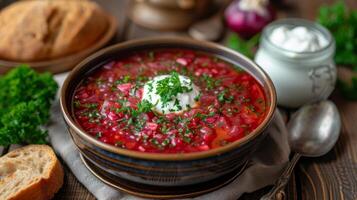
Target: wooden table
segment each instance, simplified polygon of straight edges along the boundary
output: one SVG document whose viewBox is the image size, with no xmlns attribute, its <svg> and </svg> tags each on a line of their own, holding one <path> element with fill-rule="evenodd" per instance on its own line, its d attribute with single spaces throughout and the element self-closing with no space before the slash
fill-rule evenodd
<svg viewBox="0 0 357 200">
<path fill-rule="evenodd" d="M 342 117 L 342 131 L 338 142 L 334 149 L 326 155 L 320 158 L 303 158 L 298 165 L 286 190 L 287 194 L 287 199 L 321 200 L 336 199 L 357 199 L 357 123 L 353 120 L 357 120 L 357 102 L 350 102 L 345 100 L 335 91 L 331 99 L 336 103 Z M 115 39 L 118 42 L 131 39 L 153 36 L 157 36 L 159 32 L 148 30 L 135 25 L 126 17 L 126 13 L 128 5 L 128 0 L 107 0 L 103 1 L 97 0 L 98 3 L 118 18 L 119 24 L 119 28 L 118 33 Z M 318 7 L 323 3 L 329 3 L 334 2 L 331 0 L 290 0 L 285 8 L 280 8 L 278 15 L 280 17 L 301 17 L 311 19 L 315 18 Z M 65 165 L 65 183 L 60 191 L 55 197 L 55 199 L 95 199 L 76 179 Z M 253 193 L 243 195 L 239 200 L 245 200 L 258 199 L 271 188 L 267 187 Z M 357 8 L 357 0 L 345 0 L 349 7 Z M 160 33 L 160 35 L 185 35 L 185 33 L 167 32 L 165 33 Z"/>
</svg>

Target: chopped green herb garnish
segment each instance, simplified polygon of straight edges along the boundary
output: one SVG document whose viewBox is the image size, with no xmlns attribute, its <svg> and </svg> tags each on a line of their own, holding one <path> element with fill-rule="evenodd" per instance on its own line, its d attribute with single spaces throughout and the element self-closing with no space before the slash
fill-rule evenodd
<svg viewBox="0 0 357 200">
<path fill-rule="evenodd" d="M 146 123 L 146 120 L 139 117 L 142 113 L 146 113 L 151 111 L 154 105 L 153 105 L 148 101 L 147 100 L 143 100 L 137 104 L 137 109 L 132 108 L 126 105 L 127 100 L 118 100 L 118 103 L 122 104 L 120 108 L 115 108 L 115 112 L 118 113 L 124 113 L 130 115 L 130 117 L 126 122 L 126 126 L 128 127 L 132 125 L 134 125 L 135 130 L 140 131 L 143 129 Z"/>
<path fill-rule="evenodd" d="M 123 81 L 124 83 L 128 83 L 129 82 L 131 78 L 130 75 L 126 75 L 125 77 L 124 75 Z"/>
<path fill-rule="evenodd" d="M 146 119 L 142 118 L 136 118 L 135 121 L 134 126 L 135 130 L 139 132 L 140 131 L 144 128 L 146 123 Z M 134 119 L 133 120 L 134 122 Z"/>
<path fill-rule="evenodd" d="M 151 110 L 153 107 L 153 105 L 147 100 L 143 100 L 137 104 L 139 114 L 140 113 L 145 113 L 151 111 Z"/>
<path fill-rule="evenodd" d="M 96 103 L 88 103 L 83 105 L 85 106 L 83 107 L 90 109 L 94 109 L 98 107 L 98 104 Z"/>
<path fill-rule="evenodd" d="M 211 77 L 205 74 L 203 74 L 202 77 L 203 81 L 204 81 L 207 88 L 209 90 L 213 89 L 216 85 L 216 84 L 215 80 Z"/>
<path fill-rule="evenodd" d="M 247 108 L 252 112 L 256 113 L 256 110 L 254 106 L 252 105 L 248 105 Z"/>
<path fill-rule="evenodd" d="M 178 110 L 182 110 L 182 106 L 180 104 L 178 99 L 175 99 L 174 105 L 177 109 Z"/>
<path fill-rule="evenodd" d="M 150 139 L 151 144 L 157 147 L 158 148 L 162 148 L 160 144 L 156 138 L 151 138 L 153 139 Z"/>
<path fill-rule="evenodd" d="M 165 134 L 169 131 L 169 130 L 166 124 L 163 124 L 161 127 L 161 132 Z"/>
<path fill-rule="evenodd" d="M 98 111 L 96 110 L 92 110 L 87 112 L 86 113 L 86 114 L 89 118 L 94 119 L 100 117 L 100 115 Z"/>
<path fill-rule="evenodd" d="M 160 144 L 163 146 L 168 146 L 166 145 L 170 144 L 170 140 L 171 139 L 167 138 Z"/>
<path fill-rule="evenodd" d="M 187 86 L 182 86 L 179 76 L 177 72 L 173 71 L 168 77 L 158 81 L 157 84 L 157 89 L 156 94 L 160 96 L 162 104 L 165 107 L 171 101 L 180 93 L 183 93 L 192 91 L 192 88 L 186 87 Z"/>
<path fill-rule="evenodd" d="M 149 89 L 149 92 L 152 92 L 153 90 L 153 82 L 152 81 L 147 84 Z"/>
<path fill-rule="evenodd" d="M 156 122 L 159 124 L 166 122 L 167 120 L 165 116 L 161 115 L 162 116 L 159 116 Z"/>
<path fill-rule="evenodd" d="M 115 85 L 126 83 L 130 82 L 131 78 L 131 76 L 130 75 L 126 75 L 120 79 L 115 81 L 114 84 Z"/>
<path fill-rule="evenodd" d="M 230 103 L 234 100 L 234 96 L 231 95 L 227 96 L 227 92 L 228 94 L 227 90 L 225 90 L 221 91 L 218 95 L 217 98 L 220 103 Z"/>
<path fill-rule="evenodd" d="M 95 136 L 97 139 L 101 138 L 102 136 L 102 132 L 97 132 Z"/>
<path fill-rule="evenodd" d="M 200 92 L 196 97 L 194 97 L 195 102 L 196 101 L 199 101 L 202 95 Z"/>
<path fill-rule="evenodd" d="M 186 136 L 184 136 L 183 139 L 184 142 L 189 143 L 191 142 L 191 138 Z"/>
</svg>

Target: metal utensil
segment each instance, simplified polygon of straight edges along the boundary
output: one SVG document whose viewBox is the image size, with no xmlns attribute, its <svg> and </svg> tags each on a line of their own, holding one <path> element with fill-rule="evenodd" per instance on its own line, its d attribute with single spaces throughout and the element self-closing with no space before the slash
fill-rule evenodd
<svg viewBox="0 0 357 200">
<path fill-rule="evenodd" d="M 288 125 L 288 139 L 291 150 L 295 152 L 295 154 L 276 183 L 272 190 L 261 198 L 261 200 L 267 200 L 284 199 L 285 196 L 284 189 L 296 164 L 301 156 L 314 157 L 322 156 L 331 150 L 335 144 L 339 136 L 341 127 L 341 121 L 339 113 L 334 103 L 330 101 L 321 101 L 321 102 L 304 106 L 295 113 Z"/>
</svg>

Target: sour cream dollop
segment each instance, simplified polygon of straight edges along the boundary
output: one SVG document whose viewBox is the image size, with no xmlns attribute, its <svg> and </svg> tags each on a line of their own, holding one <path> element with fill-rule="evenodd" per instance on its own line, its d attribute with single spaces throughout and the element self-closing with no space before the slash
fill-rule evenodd
<svg viewBox="0 0 357 200">
<path fill-rule="evenodd" d="M 286 50 L 297 52 L 312 52 L 317 51 L 327 46 L 328 42 L 326 38 L 321 34 L 315 31 L 311 30 L 306 27 L 302 26 L 298 26 L 291 29 L 284 26 L 276 27 L 272 32 L 269 37 L 270 41 L 277 46 Z"/>
<path fill-rule="evenodd" d="M 179 113 L 188 109 L 193 108 L 197 106 L 197 102 L 199 98 L 200 93 L 199 89 L 188 77 L 176 74 L 174 75 L 162 75 L 154 77 L 153 79 L 147 82 L 144 86 L 142 101 L 146 100 L 152 104 L 154 110 L 160 113 L 166 114 L 171 113 Z M 183 92 L 176 92 L 181 90 Z M 172 95 L 166 96 L 169 94 L 174 94 Z M 162 91 L 168 91 L 163 93 Z"/>
</svg>

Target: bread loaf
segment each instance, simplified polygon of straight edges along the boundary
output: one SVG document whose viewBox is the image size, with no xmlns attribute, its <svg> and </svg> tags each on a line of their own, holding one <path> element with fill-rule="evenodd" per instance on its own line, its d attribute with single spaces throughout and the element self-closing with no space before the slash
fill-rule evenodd
<svg viewBox="0 0 357 200">
<path fill-rule="evenodd" d="M 103 36 L 109 25 L 107 16 L 99 6 L 93 2 L 89 1 L 74 0 L 70 1 L 66 0 L 35 0 L 31 1 L 21 1 L 14 3 L 0 11 L 0 59 L 19 61 L 30 61 L 49 60 L 55 58 L 62 57 L 82 50 L 89 47 Z"/>
<path fill-rule="evenodd" d="M 52 149 L 46 145 L 29 145 L 10 152 L 0 158 L 0 200 L 23 200 L 27 199 L 32 200 L 46 200 L 51 199 L 58 190 L 59 190 L 63 183 L 63 170 Z"/>
</svg>

